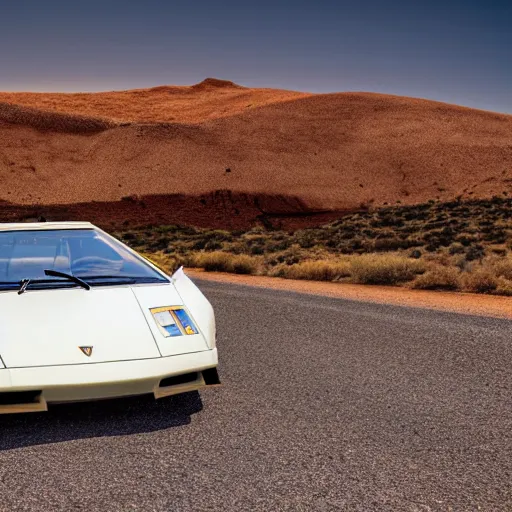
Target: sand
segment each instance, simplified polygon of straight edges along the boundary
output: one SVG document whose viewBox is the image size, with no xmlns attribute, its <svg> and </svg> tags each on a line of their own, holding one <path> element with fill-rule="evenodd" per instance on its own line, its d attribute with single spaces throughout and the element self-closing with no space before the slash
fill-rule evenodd
<svg viewBox="0 0 512 512">
<path fill-rule="evenodd" d="M 367 93 L 310 94 L 288 91 L 243 88 L 231 82 L 210 79 L 191 87 L 164 86 L 151 89 L 88 94 L 0 93 L 0 199 L 16 205 L 63 205 L 99 201 L 115 204 L 126 196 L 166 195 L 194 196 L 194 202 L 212 198 L 212 206 L 243 217 L 246 209 L 258 210 L 261 199 L 272 195 L 272 208 L 285 213 L 307 215 L 308 211 L 344 211 L 386 204 L 412 204 L 425 201 L 512 194 L 512 116 L 470 109 L 426 100 Z"/>
<path fill-rule="evenodd" d="M 93 93 L 14 93 L 0 92 L 0 102 L 15 104 L 51 112 L 62 112 L 81 115 L 87 117 L 109 119 L 117 122 L 158 123 L 200 123 L 210 119 L 232 116 L 257 107 L 310 96 L 310 94 L 283 90 L 246 88 L 228 81 L 209 78 L 198 84 L 191 86 L 162 86 L 146 89 Z"/>
</svg>

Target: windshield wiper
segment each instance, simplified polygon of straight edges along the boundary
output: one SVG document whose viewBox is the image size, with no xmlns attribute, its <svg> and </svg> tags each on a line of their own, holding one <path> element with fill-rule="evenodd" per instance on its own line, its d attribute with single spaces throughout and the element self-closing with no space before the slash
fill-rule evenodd
<svg viewBox="0 0 512 512">
<path fill-rule="evenodd" d="M 131 276 L 107 275 L 94 275 L 92 276 L 82 276 L 81 278 L 85 280 L 92 280 L 109 279 L 130 280 L 134 280 L 138 278 Z"/>
<path fill-rule="evenodd" d="M 84 276 L 80 277 L 85 281 L 97 281 L 106 280 L 104 281 L 113 280 L 120 281 L 133 284 L 140 283 L 162 282 L 164 279 L 148 276 L 149 277 L 139 276 L 130 276 L 108 275 L 96 275 L 92 276 Z"/>
<path fill-rule="evenodd" d="M 73 275 L 53 270 L 47 269 L 44 270 L 45 275 L 55 277 L 59 277 L 67 279 L 73 282 L 86 289 L 86 290 L 90 290 L 90 285 L 81 279 Z"/>
<path fill-rule="evenodd" d="M 20 281 L 20 287 L 18 291 L 18 295 L 19 295 L 23 294 L 26 290 L 31 281 L 30 279 L 22 279 L 24 280 Z"/>
</svg>

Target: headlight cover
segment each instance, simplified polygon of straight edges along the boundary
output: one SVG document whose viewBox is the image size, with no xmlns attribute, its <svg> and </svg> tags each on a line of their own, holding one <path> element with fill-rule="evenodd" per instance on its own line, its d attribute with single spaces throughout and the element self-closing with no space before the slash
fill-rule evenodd
<svg viewBox="0 0 512 512">
<path fill-rule="evenodd" d="M 195 335 L 200 333 L 189 313 L 184 306 L 167 306 L 165 307 L 151 308 L 150 310 L 160 331 L 164 337 L 173 337 L 185 335 Z"/>
</svg>

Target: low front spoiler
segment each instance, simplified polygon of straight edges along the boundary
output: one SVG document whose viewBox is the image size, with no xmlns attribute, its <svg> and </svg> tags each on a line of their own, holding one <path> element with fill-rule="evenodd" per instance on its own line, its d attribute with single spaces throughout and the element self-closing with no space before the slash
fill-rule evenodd
<svg viewBox="0 0 512 512">
<path fill-rule="evenodd" d="M 218 363 L 217 349 L 201 352 L 148 360 L 131 361 L 52 367 L 13 369 L 0 370 L 0 414 L 6 414 L 47 411 L 49 403 L 78 402 L 139 395 L 153 394 L 156 399 L 215 386 L 221 385 L 216 368 Z"/>
</svg>

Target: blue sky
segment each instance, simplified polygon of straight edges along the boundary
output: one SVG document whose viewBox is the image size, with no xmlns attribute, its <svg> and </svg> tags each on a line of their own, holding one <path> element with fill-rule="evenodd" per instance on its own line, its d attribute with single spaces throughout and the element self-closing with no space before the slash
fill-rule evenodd
<svg viewBox="0 0 512 512">
<path fill-rule="evenodd" d="M 347 1 L 267 0 L 251 1 L 93 0 L 72 2 L 60 0 L 18 0 L 0 3 L 0 90 L 59 91 L 88 91 L 122 89 L 170 84 L 193 84 L 209 76 L 227 79 L 249 86 L 274 87 L 317 92 L 327 92 L 352 90 L 381 92 L 428 98 L 490 110 L 512 113 L 512 1 L 379 1 L 373 0 Z"/>
</svg>

